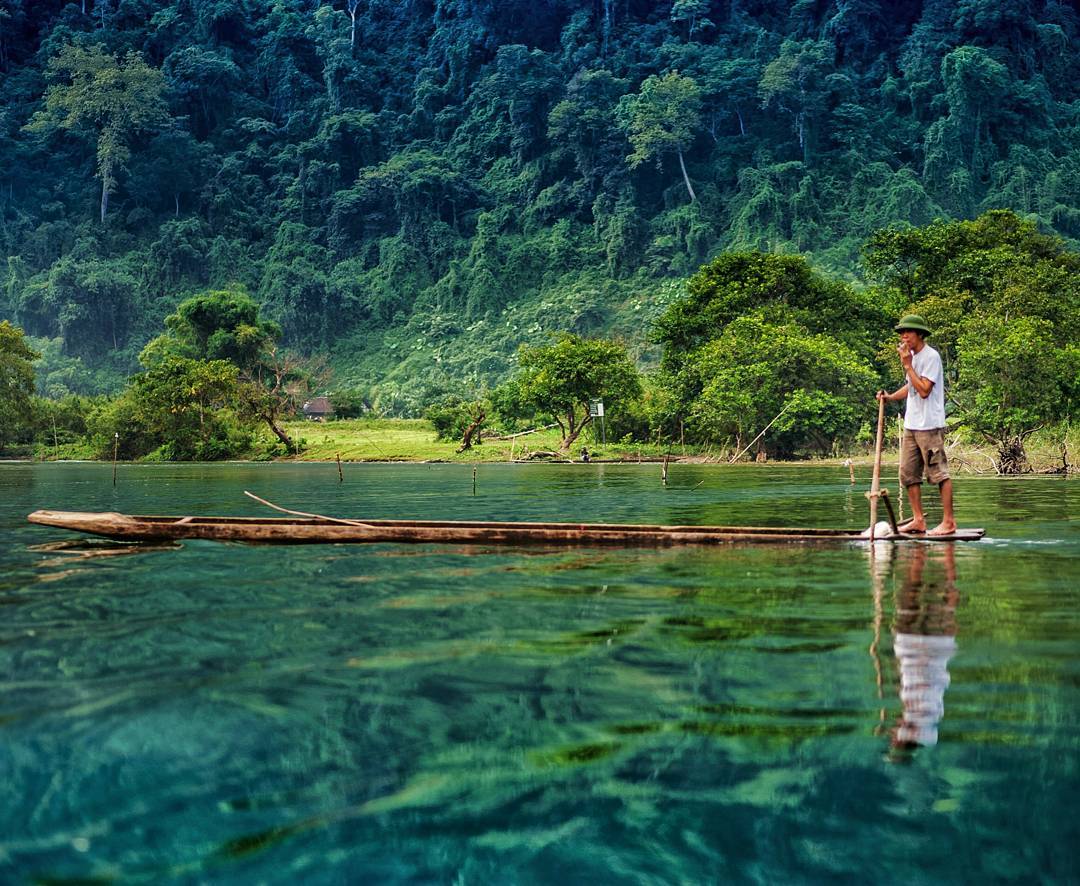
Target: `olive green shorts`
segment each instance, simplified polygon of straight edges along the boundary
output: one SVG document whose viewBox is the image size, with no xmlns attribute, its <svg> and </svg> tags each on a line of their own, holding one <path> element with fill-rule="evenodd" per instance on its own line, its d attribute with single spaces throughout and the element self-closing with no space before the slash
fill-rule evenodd
<svg viewBox="0 0 1080 886">
<path fill-rule="evenodd" d="M 901 451 L 900 478 L 904 487 L 921 484 L 924 472 L 931 483 L 938 485 L 950 478 L 944 440 L 944 428 L 929 430 L 905 430 L 902 440 Z"/>
</svg>

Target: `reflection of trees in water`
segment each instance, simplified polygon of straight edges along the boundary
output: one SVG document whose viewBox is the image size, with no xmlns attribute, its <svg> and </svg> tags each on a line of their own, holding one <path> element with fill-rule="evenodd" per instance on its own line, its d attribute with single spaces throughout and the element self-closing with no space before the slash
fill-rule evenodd
<svg viewBox="0 0 1080 886">
<path fill-rule="evenodd" d="M 956 586 L 955 545 L 946 543 L 939 545 L 890 546 L 887 564 L 878 559 L 880 552 L 874 551 L 871 567 L 875 603 L 874 636 L 870 649 L 874 661 L 880 697 L 884 698 L 884 676 L 879 652 L 881 631 L 884 618 L 884 579 L 886 571 L 892 577 L 895 588 L 892 624 L 892 647 L 901 712 L 890 733 L 890 746 L 895 755 L 901 756 L 921 746 L 934 746 L 938 739 L 938 725 L 944 715 L 944 694 L 950 683 L 948 664 L 957 651 L 957 630 L 956 611 L 959 597 Z M 885 707 L 881 711 L 881 724 L 885 721 Z"/>
</svg>

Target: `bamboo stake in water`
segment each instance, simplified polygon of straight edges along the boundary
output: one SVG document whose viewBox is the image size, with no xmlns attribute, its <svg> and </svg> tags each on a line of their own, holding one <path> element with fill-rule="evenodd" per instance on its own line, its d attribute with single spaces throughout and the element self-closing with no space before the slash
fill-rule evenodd
<svg viewBox="0 0 1080 886">
<path fill-rule="evenodd" d="M 474 464 L 472 472 L 472 495 L 475 496 L 476 494 L 476 488 L 477 466 Z"/>
<path fill-rule="evenodd" d="M 118 447 L 119 437 L 118 432 L 114 432 L 114 454 L 113 463 L 112 484 L 115 488 L 117 480 L 117 469 Z"/>
<path fill-rule="evenodd" d="M 884 419 L 885 403 L 884 399 L 879 399 L 878 419 L 871 489 L 867 495 L 870 503 L 870 519 L 869 538 L 872 543 L 875 539 L 875 534 L 878 502 L 880 495 L 880 473 L 884 432 Z"/>
<path fill-rule="evenodd" d="M 336 453 L 338 474 L 339 474 L 339 483 L 343 483 L 343 475 L 340 456 L 340 452 Z"/>
<path fill-rule="evenodd" d="M 662 466 L 662 470 L 661 475 L 662 483 L 665 487 L 667 485 L 668 473 L 668 462 L 669 458 L 668 454 L 665 454 Z"/>
</svg>

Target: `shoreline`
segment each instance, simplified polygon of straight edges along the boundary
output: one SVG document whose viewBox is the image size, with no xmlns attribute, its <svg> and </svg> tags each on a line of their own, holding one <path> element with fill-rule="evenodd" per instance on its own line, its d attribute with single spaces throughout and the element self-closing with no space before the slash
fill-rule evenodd
<svg viewBox="0 0 1080 886">
<path fill-rule="evenodd" d="M 591 458 L 587 463 L 578 459 L 553 457 L 518 459 L 465 459 L 394 457 L 381 458 L 340 458 L 341 465 L 459 465 L 463 466 L 530 465 L 560 465 L 571 466 L 614 465 L 623 466 L 642 465 L 655 466 L 664 464 L 664 457 Z M 762 462 L 746 459 L 731 463 L 712 456 L 689 455 L 668 457 L 667 464 L 672 465 L 742 469 L 787 468 L 834 468 L 841 470 L 849 467 L 848 459 L 772 459 Z M 117 460 L 115 464 L 124 466 L 239 465 L 265 465 L 304 464 L 333 466 L 339 463 L 337 459 L 280 456 L 268 459 L 232 459 L 213 461 Z M 1071 476 L 1080 474 L 1080 466 L 1069 464 L 1067 472 L 1061 468 L 1036 465 L 1026 472 L 1015 474 L 1000 474 L 993 470 L 975 470 L 965 463 L 952 471 L 954 476 L 988 476 L 1004 478 Z M 37 464 L 112 464 L 112 460 L 79 458 L 65 459 L 22 457 L 0 458 L 0 465 Z M 873 456 L 850 457 L 850 467 L 859 470 L 873 467 Z M 882 459 L 882 469 L 895 471 L 898 467 L 898 460 Z"/>
</svg>

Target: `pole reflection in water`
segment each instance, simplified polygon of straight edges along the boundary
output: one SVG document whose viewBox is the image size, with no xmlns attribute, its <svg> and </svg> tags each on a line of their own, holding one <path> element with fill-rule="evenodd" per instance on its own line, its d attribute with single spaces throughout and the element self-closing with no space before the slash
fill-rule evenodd
<svg viewBox="0 0 1080 886">
<path fill-rule="evenodd" d="M 901 714 L 890 731 L 890 760 L 907 760 L 916 749 L 938 744 L 938 725 L 944 716 L 944 694 L 950 683 L 948 664 L 957 651 L 957 610 L 959 595 L 956 586 L 955 545 L 950 543 L 935 544 L 889 545 L 887 554 L 879 550 L 871 551 L 871 569 L 874 597 L 874 637 L 870 650 L 874 662 L 879 697 L 883 700 L 880 715 L 881 725 L 885 723 L 884 680 L 880 654 L 880 637 L 884 614 L 884 589 L 886 572 L 891 575 L 895 589 L 894 610 L 892 622 L 892 646 Z"/>
</svg>

